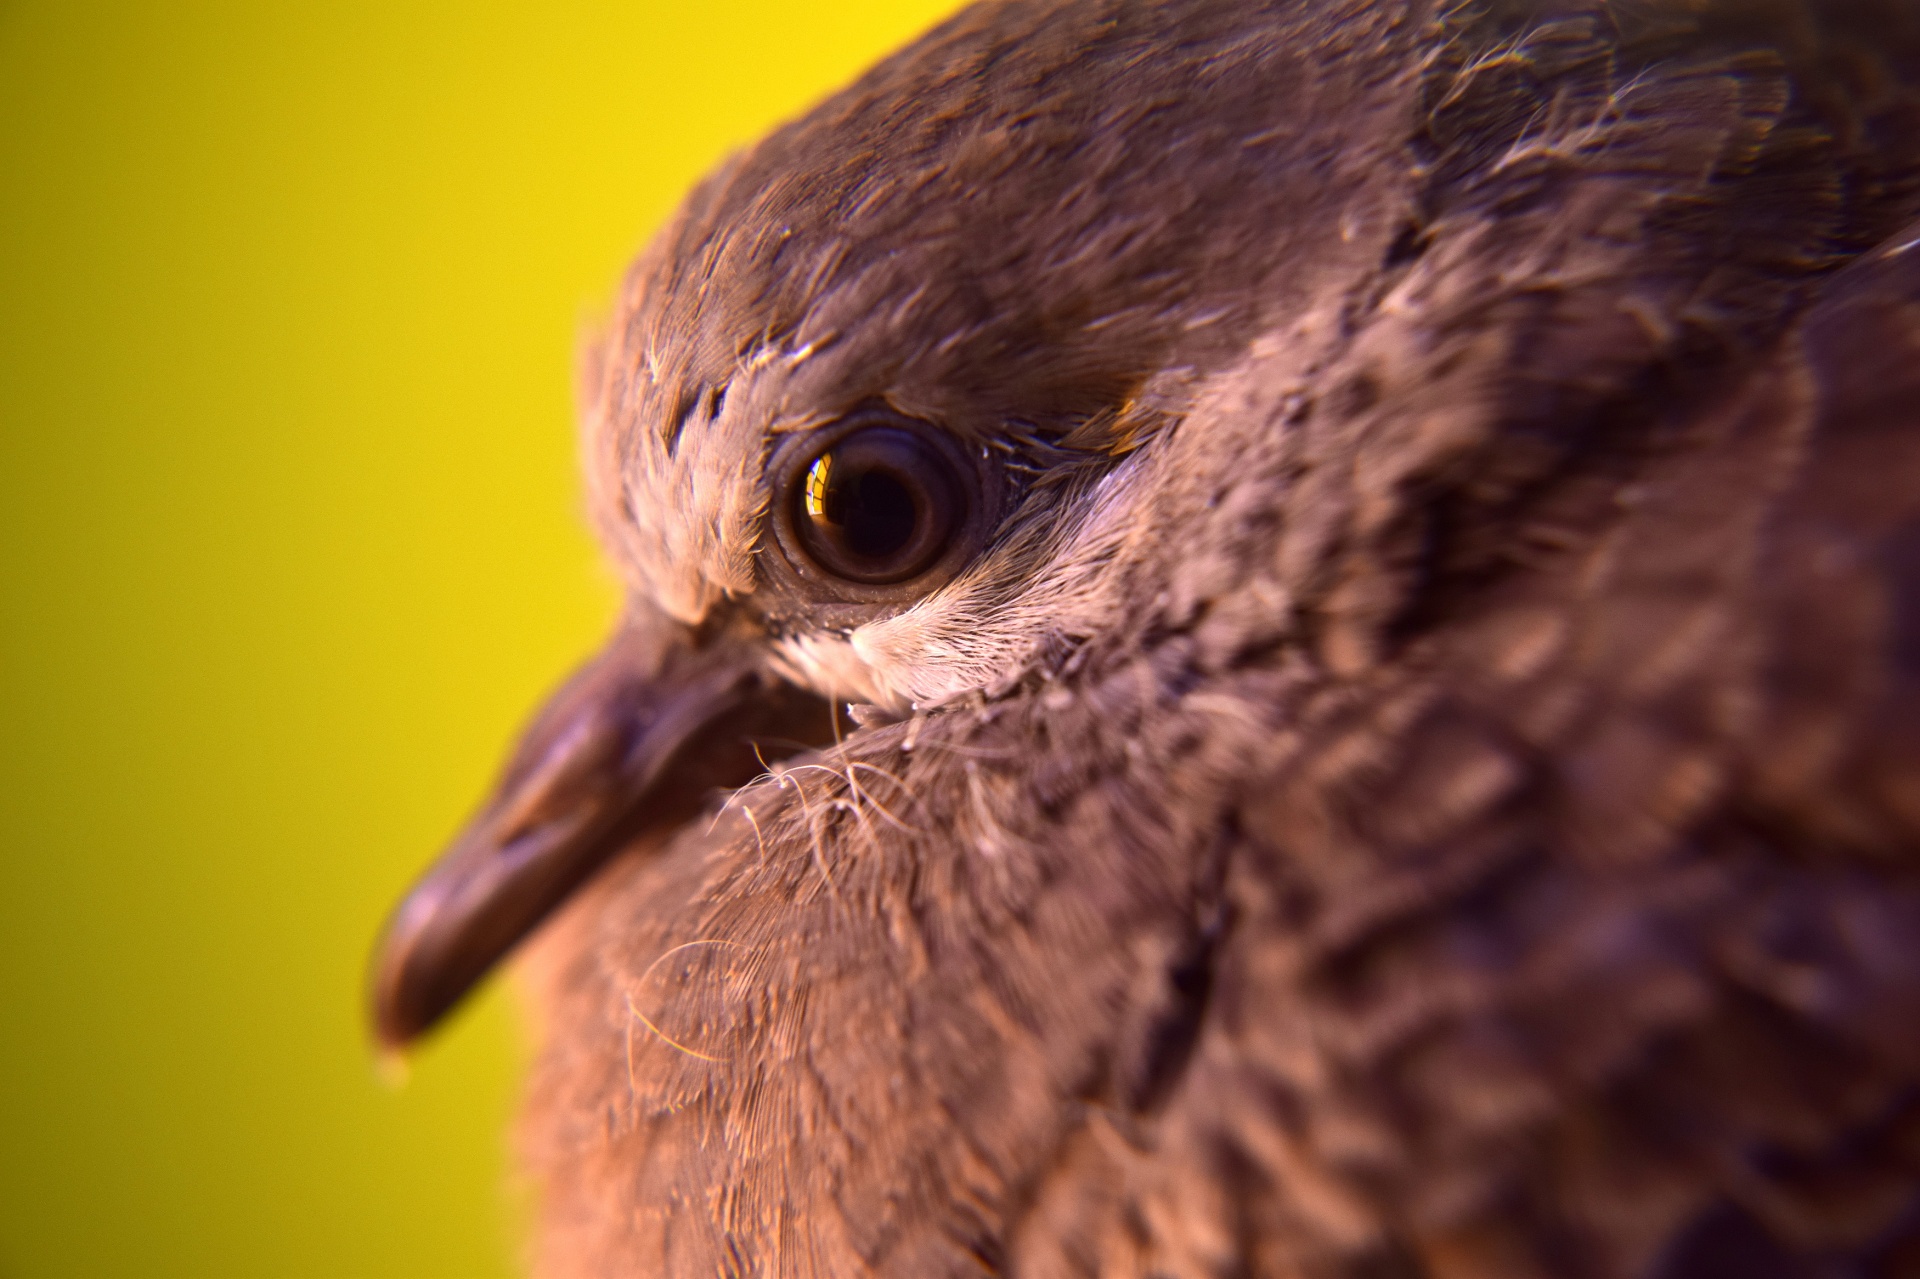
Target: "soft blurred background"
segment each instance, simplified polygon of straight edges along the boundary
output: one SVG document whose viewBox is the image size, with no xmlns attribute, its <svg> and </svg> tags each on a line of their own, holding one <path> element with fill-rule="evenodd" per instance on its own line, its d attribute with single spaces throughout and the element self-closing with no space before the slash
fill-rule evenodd
<svg viewBox="0 0 1920 1279">
<path fill-rule="evenodd" d="M 511 1006 L 496 985 L 418 1056 L 404 1088 L 381 1084 L 361 1028 L 362 965 L 386 909 L 480 795 L 521 716 L 601 635 L 615 602 L 580 520 L 570 407 L 572 352 L 629 258 L 699 172 L 953 7 L 949 0 L 784 3 L 258 3 L 218 0 L 146 5 L 0 0 L 0 1206 L 0 1276 L 494 1276 L 514 1273 L 523 1208 L 508 1187 L 506 1130 L 522 1055 Z"/>
</svg>

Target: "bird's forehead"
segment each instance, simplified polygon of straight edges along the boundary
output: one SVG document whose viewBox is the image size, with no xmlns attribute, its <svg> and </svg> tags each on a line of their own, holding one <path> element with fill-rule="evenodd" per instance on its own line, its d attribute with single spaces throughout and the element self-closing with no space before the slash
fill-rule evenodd
<svg viewBox="0 0 1920 1279">
<path fill-rule="evenodd" d="M 635 587 L 684 620 L 700 617 L 721 597 L 752 591 L 765 453 L 779 435 L 821 424 L 862 403 L 881 401 L 978 444 L 1008 430 L 1063 434 L 1231 357 L 1259 324 L 1307 293 L 1382 171 L 1380 113 L 1404 113 L 1408 83 L 1395 31 L 1417 25 L 1395 7 L 1355 3 L 1348 22 L 1281 4 L 1254 40 L 1244 11 L 1228 4 L 1170 14 L 1153 6 L 990 6 L 967 11 L 705 181 L 630 273 L 609 332 L 586 376 L 587 467 L 596 522 Z"/>
</svg>

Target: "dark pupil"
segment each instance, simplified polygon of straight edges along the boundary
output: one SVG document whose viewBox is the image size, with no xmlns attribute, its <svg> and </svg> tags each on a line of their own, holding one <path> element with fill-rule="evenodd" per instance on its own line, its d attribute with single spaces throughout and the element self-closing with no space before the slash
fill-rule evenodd
<svg viewBox="0 0 1920 1279">
<path fill-rule="evenodd" d="M 913 538 L 919 513 L 914 493 L 897 475 L 882 469 L 860 470 L 843 465 L 834 468 L 828 483 L 824 513 L 828 521 L 838 526 L 846 549 L 857 557 L 882 561 L 901 551 Z"/>
</svg>

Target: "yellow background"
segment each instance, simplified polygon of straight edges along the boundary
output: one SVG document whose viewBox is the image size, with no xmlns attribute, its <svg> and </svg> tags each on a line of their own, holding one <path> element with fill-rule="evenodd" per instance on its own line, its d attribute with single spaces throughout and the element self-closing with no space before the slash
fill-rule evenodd
<svg viewBox="0 0 1920 1279">
<path fill-rule="evenodd" d="M 569 402 L 572 348 L 629 257 L 698 172 L 949 9 L 944 0 L 817 4 L 345 3 L 306 5 L 207 0 L 145 5 L 0 0 L 0 1100 L 0 1276 L 481 1276 L 511 1273 L 517 1246 L 504 1140 L 520 1048 L 497 988 L 426 1049 L 404 1090 L 379 1084 L 362 1034 L 360 995 L 365 952 L 388 906 L 477 798 L 521 716 L 600 635 L 614 601 L 579 519 Z"/>
</svg>

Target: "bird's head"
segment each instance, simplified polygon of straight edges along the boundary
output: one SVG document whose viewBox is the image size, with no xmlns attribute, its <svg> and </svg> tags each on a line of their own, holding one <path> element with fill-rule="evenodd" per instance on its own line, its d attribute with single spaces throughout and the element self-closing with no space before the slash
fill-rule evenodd
<svg viewBox="0 0 1920 1279">
<path fill-rule="evenodd" d="M 1335 675 L 1363 667 L 1445 560 L 1464 580 L 1513 560 L 1496 534 L 1648 371 L 1742 340 L 1734 314 L 1762 315 L 1795 285 L 1764 256 L 1717 267 L 1699 230 L 1668 207 L 1745 155 L 1738 128 L 1681 135 L 1635 126 L 1636 114 L 1682 110 L 1603 54 L 1592 16 L 1539 28 L 1525 56 L 1510 52 L 1525 14 L 1445 15 L 1354 0 L 1334 4 L 980 5 L 965 12 L 709 177 L 634 267 L 581 377 L 589 509 L 628 590 L 613 640 L 536 718 L 494 798 L 397 913 L 375 974 L 379 1035 L 402 1044 L 432 1024 L 498 958 L 617 851 L 658 840 L 781 757 L 831 743 L 841 730 L 832 708 L 849 703 L 856 730 L 1032 695 L 1111 654 L 1134 658 L 1170 637 L 1248 652 L 1304 651 Z M 1810 182 L 1781 212 L 1819 227 L 1824 188 Z"/>
<path fill-rule="evenodd" d="M 629 598 L 611 641 L 537 716 L 492 799 L 396 914 L 376 968 L 376 1029 L 390 1046 L 420 1035 L 524 935 L 597 875 L 531 967 L 548 1034 L 529 1094 L 530 1159 L 546 1189 L 544 1254 L 559 1273 L 1559 1273 L 1593 1241 L 1594 1273 L 1632 1273 L 1717 1202 L 1751 1206 L 1758 1119 L 1821 1040 L 1847 1038 L 1865 1090 L 1773 1130 L 1856 1150 L 1861 1117 L 1911 1092 L 1912 1045 L 1881 1049 L 1913 982 L 1869 910 L 1850 839 L 1909 848 L 1913 809 L 1841 779 L 1902 775 L 1912 745 L 1840 747 L 1871 716 L 1830 673 L 1893 669 L 1869 578 L 1908 554 L 1839 550 L 1912 528 L 1892 441 L 1910 426 L 1891 354 L 1843 369 L 1848 298 L 1787 331 L 1846 246 L 1878 243 L 1914 217 L 1912 109 L 1853 102 L 1903 9 L 1696 3 L 1367 0 L 1004 0 L 974 6 L 706 180 L 632 271 L 581 379 L 589 507 Z M 1863 276 L 1884 352 L 1905 350 L 1911 289 Z M 1767 1045 L 1726 1089 L 1728 1045 Z"/>
<path fill-rule="evenodd" d="M 1221 413 L 1196 412 L 1255 340 L 1316 348 L 1405 228 L 1404 162 L 1381 153 L 1379 115 L 1404 111 L 1408 80 L 1388 20 L 1359 6 L 1348 25 L 1305 22 L 1297 47 L 1241 40 L 1242 18 L 1228 6 L 1118 19 L 1089 7 L 974 9 L 719 171 L 700 187 L 629 274 L 609 329 L 582 363 L 588 505 L 630 599 L 612 642 L 536 718 L 488 806 L 396 914 L 376 972 L 376 1022 L 383 1041 L 403 1045 L 431 1025 L 510 947 L 616 851 L 687 822 L 716 788 L 744 784 L 769 760 L 833 740 L 833 706 L 851 702 L 856 725 L 923 714 L 1053 679 L 1085 645 L 1125 629 L 1173 588 L 1242 454 Z M 1364 56 L 1327 57 L 1327 39 L 1360 49 L 1370 26 L 1389 36 Z"/>
</svg>

